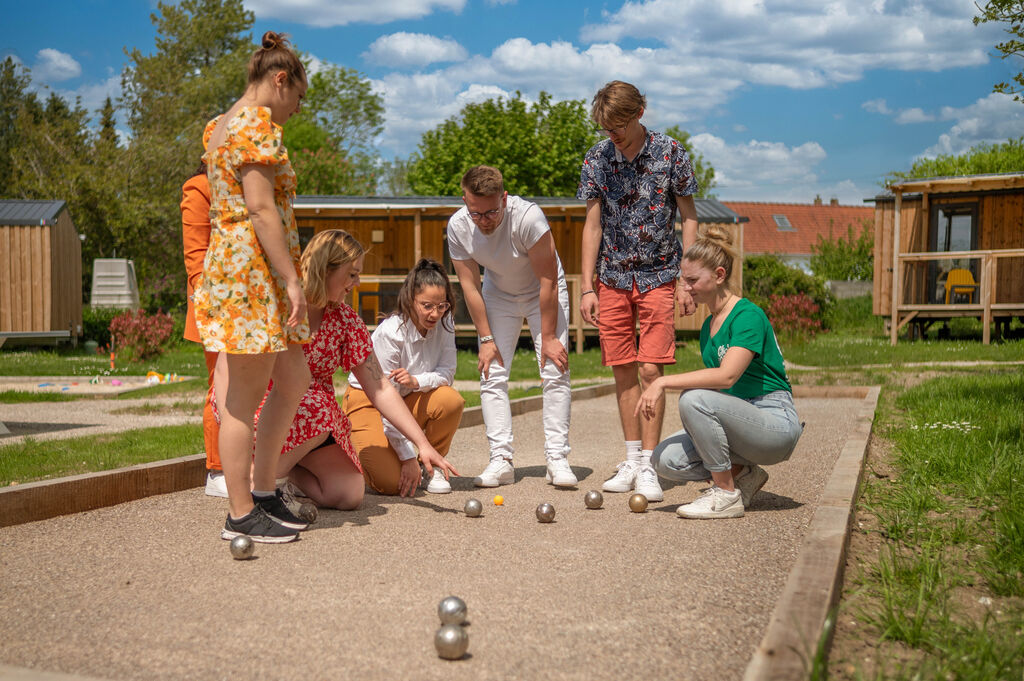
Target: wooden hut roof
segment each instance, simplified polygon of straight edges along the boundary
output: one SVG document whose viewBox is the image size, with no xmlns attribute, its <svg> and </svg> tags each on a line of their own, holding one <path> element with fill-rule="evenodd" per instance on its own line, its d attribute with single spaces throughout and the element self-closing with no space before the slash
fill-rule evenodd
<svg viewBox="0 0 1024 681">
<path fill-rule="evenodd" d="M 59 214 L 65 208 L 66 204 L 63 200 L 0 200 L 0 225 L 51 225 L 55 223 Z"/>
<path fill-rule="evenodd" d="M 1012 172 L 958 176 L 945 176 L 928 178 L 910 179 L 888 185 L 890 191 L 897 191 L 905 195 L 909 192 L 935 193 L 977 191 L 995 191 L 1009 189 L 1024 188 L 1024 172 Z M 883 200 L 892 195 L 881 195 L 875 200 Z"/>
<path fill-rule="evenodd" d="M 384 197 L 298 195 L 293 206 L 300 211 L 347 211 L 353 213 L 361 211 L 388 211 L 399 212 L 450 213 L 464 206 L 460 197 L 418 196 Z M 695 202 L 699 222 L 708 223 L 731 223 L 746 222 L 747 218 L 739 215 L 717 200 L 697 198 Z M 542 197 L 523 197 L 545 208 L 584 208 L 587 202 L 574 198 Z"/>
</svg>

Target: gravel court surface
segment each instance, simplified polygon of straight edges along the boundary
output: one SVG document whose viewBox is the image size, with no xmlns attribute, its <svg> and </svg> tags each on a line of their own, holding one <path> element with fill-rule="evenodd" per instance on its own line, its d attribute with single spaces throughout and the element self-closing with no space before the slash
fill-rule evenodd
<svg viewBox="0 0 1024 681">
<path fill-rule="evenodd" d="M 673 509 L 697 496 L 703 485 L 674 486 L 644 514 L 629 513 L 626 494 L 606 494 L 602 510 L 586 510 L 582 496 L 609 476 L 622 453 L 621 434 L 613 395 L 574 404 L 571 463 L 582 483 L 577 491 L 558 491 L 545 483 L 540 412 L 516 416 L 517 483 L 494 490 L 473 489 L 471 479 L 487 462 L 483 427 L 462 429 L 449 456 L 466 477 L 455 481 L 455 493 L 400 500 L 370 495 L 355 512 L 321 511 L 320 520 L 293 545 L 257 546 L 255 560 L 234 562 L 218 533 L 227 509 L 224 501 L 205 497 L 200 488 L 36 523 L 0 529 L 0 663 L 107 679 L 504 679 L 741 678 L 785 582 L 822 489 L 853 422 L 840 416 L 855 411 L 858 399 L 797 398 L 797 409 L 808 425 L 792 460 L 769 468 L 771 479 L 743 519 L 699 521 L 677 519 Z M 437 658 L 432 645 L 437 601 L 451 593 L 466 599 L 469 611 L 470 657 L 454 663 Z M 553 524 L 538 524 L 533 511 L 544 500 L 554 504 L 557 514 Z M 484 502 L 484 516 L 470 520 L 460 510 L 471 496 Z M 664 433 L 678 429 L 678 416 L 669 408 Z M 506 498 L 502 508 L 490 503 L 496 491 Z"/>
</svg>

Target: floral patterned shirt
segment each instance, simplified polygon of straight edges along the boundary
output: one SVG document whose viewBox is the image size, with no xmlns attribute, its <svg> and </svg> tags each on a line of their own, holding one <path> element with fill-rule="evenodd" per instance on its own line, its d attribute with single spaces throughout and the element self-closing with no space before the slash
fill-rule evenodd
<svg viewBox="0 0 1024 681">
<path fill-rule="evenodd" d="M 609 138 L 597 143 L 585 154 L 577 196 L 583 200 L 600 199 L 602 236 L 598 254 L 597 275 L 601 282 L 614 288 L 631 290 L 635 282 L 639 292 L 645 292 L 678 278 L 682 247 L 675 233 L 676 196 L 694 195 L 699 189 L 688 153 L 676 140 L 657 132 L 647 131 L 645 144 L 632 162 L 624 158 Z"/>
</svg>

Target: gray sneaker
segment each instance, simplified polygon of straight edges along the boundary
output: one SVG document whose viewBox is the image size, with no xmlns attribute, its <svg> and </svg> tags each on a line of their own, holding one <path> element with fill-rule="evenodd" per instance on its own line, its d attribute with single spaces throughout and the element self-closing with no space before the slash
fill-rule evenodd
<svg viewBox="0 0 1024 681">
<path fill-rule="evenodd" d="M 743 504 L 745 508 L 749 507 L 752 500 L 756 494 L 764 485 L 767 481 L 769 476 L 765 470 L 759 466 L 755 465 L 745 466 L 741 471 L 734 479 L 734 485 L 741 492 Z"/>
</svg>

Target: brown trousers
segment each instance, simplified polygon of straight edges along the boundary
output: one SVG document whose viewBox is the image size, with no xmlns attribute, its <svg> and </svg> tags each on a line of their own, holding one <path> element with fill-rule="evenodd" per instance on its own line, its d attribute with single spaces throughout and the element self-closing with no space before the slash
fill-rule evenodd
<svg viewBox="0 0 1024 681">
<path fill-rule="evenodd" d="M 401 464 L 397 453 L 391 446 L 384 433 L 381 414 L 372 404 L 365 392 L 350 386 L 347 390 L 342 402 L 342 408 L 352 424 L 351 442 L 360 459 L 366 484 L 379 494 L 398 495 Z M 449 386 L 443 386 L 428 392 L 413 392 L 404 397 L 404 401 L 431 444 L 441 456 L 446 456 L 459 425 L 464 407 L 464 400 L 458 392 Z"/>
</svg>

